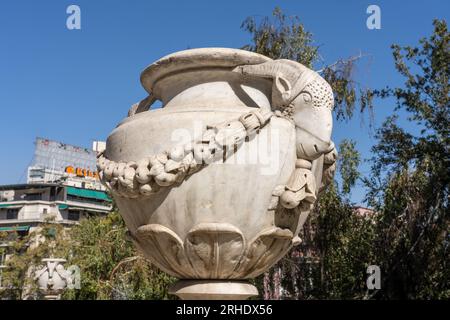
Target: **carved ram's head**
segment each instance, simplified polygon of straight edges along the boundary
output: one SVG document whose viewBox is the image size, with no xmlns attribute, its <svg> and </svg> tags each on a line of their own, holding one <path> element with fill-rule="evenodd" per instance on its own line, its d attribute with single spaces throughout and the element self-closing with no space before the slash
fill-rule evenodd
<svg viewBox="0 0 450 320">
<path fill-rule="evenodd" d="M 296 127 L 296 143 L 297 157 L 302 159 L 313 160 L 319 157 L 319 156 L 332 150 L 333 146 L 331 141 L 332 121 L 332 109 L 334 104 L 334 100 L 332 90 L 330 86 L 319 74 L 296 62 L 289 60 L 280 59 L 271 61 L 256 65 L 249 65 L 239 66 L 233 70 L 244 75 L 268 78 L 273 80 L 272 92 L 272 108 L 282 109 L 291 108 L 291 118 L 294 122 Z"/>
</svg>

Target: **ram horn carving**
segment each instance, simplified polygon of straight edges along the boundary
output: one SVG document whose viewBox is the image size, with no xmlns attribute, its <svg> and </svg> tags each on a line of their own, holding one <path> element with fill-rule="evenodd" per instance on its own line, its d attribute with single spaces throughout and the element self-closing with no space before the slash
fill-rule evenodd
<svg viewBox="0 0 450 320">
<path fill-rule="evenodd" d="M 244 75 L 258 77 L 268 78 L 273 80 L 272 91 L 272 106 L 276 108 L 289 109 L 287 113 L 296 125 L 296 144 L 297 156 L 301 159 L 314 160 L 331 150 L 332 113 L 331 113 L 334 103 L 333 93 L 330 85 L 316 72 L 307 68 L 301 64 L 293 61 L 280 59 L 256 65 L 245 65 L 236 67 L 233 71 Z"/>
</svg>

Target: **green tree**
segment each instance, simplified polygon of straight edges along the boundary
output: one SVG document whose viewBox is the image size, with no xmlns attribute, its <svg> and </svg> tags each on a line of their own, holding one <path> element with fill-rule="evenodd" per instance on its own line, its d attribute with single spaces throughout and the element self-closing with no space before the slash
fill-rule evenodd
<svg viewBox="0 0 450 320">
<path fill-rule="evenodd" d="M 67 291 L 64 297 L 70 299 L 169 299 L 167 288 L 174 279 L 160 271 L 141 255 L 127 237 L 127 229 L 121 217 L 116 211 L 104 218 L 98 217 L 85 220 L 71 230 L 72 247 L 70 263 L 79 266 L 82 273 L 80 290 Z"/>
<path fill-rule="evenodd" d="M 322 69 L 321 73 L 333 87 L 336 101 L 335 115 L 338 120 L 351 118 L 359 101 L 360 110 L 371 109 L 373 98 L 394 98 L 396 102 L 394 114 L 386 120 L 376 133 L 378 143 L 373 147 L 372 172 L 369 178 L 363 178 L 368 190 L 367 203 L 376 210 L 374 214 L 363 218 L 356 216 L 347 196 L 356 180 L 360 179 L 357 167 L 360 160 L 353 143 L 348 141 L 340 144 L 341 155 L 339 159 L 341 186 L 333 184 L 323 193 L 303 230 L 303 244 L 288 255 L 257 283 L 266 290 L 265 298 L 281 298 L 279 291 L 281 284 L 285 290 L 284 298 L 444 298 L 450 297 L 449 280 L 449 186 L 449 66 L 450 62 L 449 35 L 445 21 L 434 20 L 434 33 L 429 37 L 421 39 L 418 47 L 392 45 L 396 70 L 406 79 L 403 87 L 369 91 L 359 90 L 351 78 L 354 59 L 343 60 Z M 318 50 L 312 40 L 312 35 L 303 28 L 297 17 L 287 18 L 278 8 L 273 11 L 273 21 L 267 16 L 258 25 L 252 17 L 243 22 L 243 28 L 253 35 L 253 44 L 244 48 L 276 58 L 292 59 L 311 67 L 317 62 Z M 382 290 L 371 292 L 365 290 L 365 269 L 368 264 L 378 264 L 382 271 Z M 404 129 L 396 122 L 401 114 L 408 114 L 409 125 L 420 130 L 419 134 Z"/>
<path fill-rule="evenodd" d="M 42 265 L 41 261 L 43 258 L 56 257 L 65 257 L 68 253 L 69 242 L 64 228 L 60 225 L 48 222 L 26 236 L 22 237 L 17 232 L 11 233 L 3 233 L 0 237 L 0 241 L 10 246 L 2 249 L 13 257 L 5 262 L 6 267 L 2 273 L 2 285 L 3 289 L 0 289 L 0 298 L 11 299 L 20 299 L 37 294 L 37 286 L 33 278 L 32 274 L 35 269 Z"/>
<path fill-rule="evenodd" d="M 272 17 L 267 16 L 258 21 L 253 17 L 246 18 L 242 23 L 241 28 L 251 34 L 253 42 L 242 47 L 243 49 L 259 53 L 274 59 L 288 59 L 296 61 L 310 68 L 320 64 L 319 46 L 315 45 L 312 32 L 307 31 L 297 16 L 286 16 L 280 8 L 276 7 L 272 13 Z M 342 120 L 347 120 L 352 117 L 355 109 L 359 104 L 361 113 L 366 109 L 372 110 L 372 99 L 373 95 L 371 91 L 364 88 L 352 78 L 353 76 L 357 62 L 363 56 L 360 54 L 356 56 L 340 60 L 325 66 L 318 71 L 330 84 L 333 89 L 335 98 L 335 114 L 337 119 Z"/>
<path fill-rule="evenodd" d="M 370 251 L 368 247 L 373 236 L 373 223 L 367 219 L 356 216 L 348 195 L 352 187 L 359 178 L 358 167 L 361 158 L 355 148 L 355 142 L 344 140 L 339 145 L 340 154 L 338 162 L 342 185 L 333 184 L 322 195 L 306 223 L 300 236 L 304 240 L 300 246 L 291 250 L 287 256 L 256 282 L 265 293 L 263 297 L 269 299 L 290 298 L 300 299 L 315 298 L 352 298 L 364 296 L 366 269 L 369 262 Z M 298 17 L 287 17 L 279 8 L 275 8 L 271 17 L 265 17 L 258 22 L 252 17 L 246 18 L 241 27 L 252 35 L 252 43 L 242 48 L 262 54 L 274 59 L 291 59 L 311 68 L 320 63 L 319 47 L 314 44 L 313 35 L 304 28 Z M 372 92 L 361 89 L 352 77 L 355 66 L 360 56 L 340 60 L 317 71 L 332 85 L 335 97 L 335 115 L 338 120 L 349 120 L 359 104 L 360 112 L 372 106 Z M 282 285 L 284 290 L 283 295 L 278 294 Z"/>
<path fill-rule="evenodd" d="M 338 169 L 342 178 L 341 186 L 335 181 L 320 197 L 304 226 L 300 234 L 302 242 L 298 247 L 294 247 L 288 254 L 263 277 L 259 279 L 260 285 L 265 292 L 265 298 L 272 299 L 361 299 L 366 297 L 368 293 L 366 289 L 366 269 L 374 260 L 371 248 L 375 235 L 374 216 L 357 215 L 353 206 L 349 200 L 348 194 L 357 181 L 358 176 L 359 154 L 356 149 L 353 141 L 343 140 L 339 146 L 341 152 L 338 159 Z M 282 295 L 278 294 L 280 287 L 284 288 Z"/>
<path fill-rule="evenodd" d="M 38 297 L 38 289 L 28 274 L 30 266 L 37 266 L 41 264 L 41 259 L 49 257 L 62 257 L 67 259 L 67 266 L 76 265 L 81 269 L 81 289 L 65 290 L 62 299 L 163 299 L 174 298 L 168 296 L 167 287 L 175 280 L 157 269 L 141 255 L 136 250 L 133 244 L 127 238 L 127 230 L 121 217 L 116 211 L 105 217 L 98 216 L 82 220 L 79 224 L 69 229 L 54 223 L 45 224 L 42 229 L 22 238 L 16 238 L 13 242 L 13 257 L 7 261 L 7 268 L 3 278 L 4 285 L 7 289 L 0 292 L 1 297 L 16 299 L 22 298 L 24 289 L 30 297 Z M 40 239 L 40 244 L 36 246 L 31 245 Z"/>
<path fill-rule="evenodd" d="M 420 40 L 417 47 L 393 45 L 392 49 L 396 70 L 406 79 L 403 87 L 387 88 L 374 93 L 383 98 L 394 98 L 396 102 L 394 114 L 386 120 L 376 134 L 378 141 L 372 150 L 373 154 L 372 176 L 365 181 L 370 190 L 368 200 L 379 212 L 376 253 L 383 271 L 382 290 L 376 293 L 375 298 L 450 298 L 449 249 L 450 240 L 448 232 L 450 228 L 449 213 L 449 100 L 450 51 L 449 45 L 450 35 L 445 21 L 435 20 L 433 34 Z M 407 115 L 408 127 L 421 130 L 418 134 L 399 125 L 398 119 L 402 113 Z"/>
</svg>

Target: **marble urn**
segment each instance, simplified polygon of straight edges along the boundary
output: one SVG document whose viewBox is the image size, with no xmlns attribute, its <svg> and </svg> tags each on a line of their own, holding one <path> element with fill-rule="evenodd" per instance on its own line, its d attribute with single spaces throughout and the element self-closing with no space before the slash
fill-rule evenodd
<svg viewBox="0 0 450 320">
<path fill-rule="evenodd" d="M 131 238 L 146 257 L 162 270 L 180 279 L 170 290 L 183 299 L 244 299 L 258 294 L 256 288 L 245 281 L 261 274 L 283 257 L 291 247 L 301 242 L 298 234 L 321 190 L 332 180 L 335 168 L 336 150 L 331 140 L 333 96 L 330 85 L 315 72 L 296 62 L 288 60 L 274 60 L 258 54 L 242 50 L 222 48 L 204 48 L 182 51 L 166 56 L 147 67 L 141 74 L 141 83 L 149 95 L 131 107 L 126 118 L 121 121 L 108 137 L 105 151 L 98 156 L 98 169 L 101 180 L 111 192 L 131 234 Z M 150 108 L 158 99 L 163 107 Z"/>
</svg>

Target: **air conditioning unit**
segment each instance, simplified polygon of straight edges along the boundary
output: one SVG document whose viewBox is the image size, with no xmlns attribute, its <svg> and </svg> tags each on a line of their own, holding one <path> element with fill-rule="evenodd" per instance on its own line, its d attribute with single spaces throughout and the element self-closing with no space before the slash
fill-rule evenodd
<svg viewBox="0 0 450 320">
<path fill-rule="evenodd" d="M 14 190 L 8 190 L 4 191 L 0 191 L 0 201 L 4 202 L 5 201 L 13 201 L 14 199 Z"/>
</svg>

